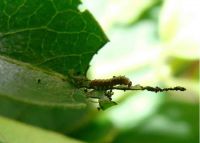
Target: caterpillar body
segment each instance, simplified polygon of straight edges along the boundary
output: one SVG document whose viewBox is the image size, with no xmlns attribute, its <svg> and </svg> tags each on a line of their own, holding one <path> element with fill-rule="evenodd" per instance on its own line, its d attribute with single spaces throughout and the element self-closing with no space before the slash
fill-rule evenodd
<svg viewBox="0 0 200 143">
<path fill-rule="evenodd" d="M 107 90 L 105 89 L 110 89 L 114 86 L 119 85 L 128 85 L 126 86 L 131 87 L 132 83 L 127 77 L 123 76 L 113 76 L 113 78 L 107 79 L 97 79 L 90 81 L 89 86 L 90 88 L 99 89 L 103 89 Z"/>
</svg>

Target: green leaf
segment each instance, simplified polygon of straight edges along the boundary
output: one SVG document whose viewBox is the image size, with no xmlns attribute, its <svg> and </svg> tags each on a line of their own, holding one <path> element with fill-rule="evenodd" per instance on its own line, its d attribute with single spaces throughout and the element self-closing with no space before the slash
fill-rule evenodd
<svg viewBox="0 0 200 143">
<path fill-rule="evenodd" d="M 92 57 L 108 40 L 98 24 L 88 11 L 80 12 L 77 7 L 81 4 L 79 0 L 33 0 L 17 0 L 15 1 L 5 0 L 0 2 L 0 78 L 0 96 L 2 96 L 25 102 L 31 104 L 37 104 L 47 106 L 52 106 L 70 108 L 81 108 L 85 107 L 85 100 L 83 97 L 84 93 L 75 89 L 70 83 L 68 78 L 65 77 L 69 69 L 73 69 L 83 75 L 86 73 L 90 61 Z"/>
<path fill-rule="evenodd" d="M 91 115 L 95 114 L 91 112 L 90 108 L 77 109 L 71 108 L 50 108 L 47 106 L 42 106 L 24 103 L 16 100 L 9 100 L 11 99 L 5 97 L 1 97 L 0 104 L 0 116 L 2 116 L 14 119 L 27 124 L 31 124 L 31 125 L 46 129 L 55 131 L 66 135 L 76 130 L 77 130 L 86 123 L 90 121 L 93 116 Z M 95 108 L 94 111 L 96 111 Z"/>
<path fill-rule="evenodd" d="M 20 123 L 6 118 L 0 117 L 0 143 L 40 143 L 80 143 L 82 142 L 65 136 L 57 133 L 46 130 L 45 130 Z"/>
<path fill-rule="evenodd" d="M 85 101 L 82 95 L 85 95 L 80 91 L 77 89 L 76 91 L 69 82 L 69 80 L 61 75 L 53 73 L 49 73 L 33 67 L 29 65 L 17 62 L 4 58 L 0 57 L 0 78 L 1 76 L 0 85 L 0 94 L 1 96 L 5 96 L 13 99 L 18 100 L 32 104 L 37 104 L 45 106 L 53 106 L 69 108 L 82 108 L 86 106 Z"/>
<path fill-rule="evenodd" d="M 103 110 L 105 110 L 113 106 L 117 105 L 117 103 L 113 101 L 112 101 L 106 96 L 99 99 L 99 105 L 100 107 L 99 108 Z"/>
<path fill-rule="evenodd" d="M 80 12 L 77 7 L 79 6 L 80 2 L 79 0 L 33 0 L 17 0 L 14 2 L 9 0 L 0 1 L 0 55 L 12 58 L 21 61 L 32 64 L 32 65 L 55 71 L 63 74 L 67 73 L 68 69 L 75 69 L 83 74 L 85 73 L 89 65 L 89 63 L 92 57 L 108 40 L 97 23 L 88 11 Z"/>
</svg>

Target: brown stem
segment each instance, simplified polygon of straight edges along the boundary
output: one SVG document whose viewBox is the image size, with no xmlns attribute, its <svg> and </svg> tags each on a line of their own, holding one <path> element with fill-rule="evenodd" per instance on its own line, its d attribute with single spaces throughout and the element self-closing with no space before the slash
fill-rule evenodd
<svg viewBox="0 0 200 143">
<path fill-rule="evenodd" d="M 121 85 L 117 86 L 116 86 L 111 89 L 121 90 L 125 90 L 123 91 L 130 90 L 145 90 L 153 92 L 154 92 L 158 93 L 156 92 L 172 91 L 183 91 L 187 90 L 183 87 L 178 86 L 171 88 L 163 88 L 157 87 L 145 86 L 137 85 L 129 87 Z"/>
</svg>

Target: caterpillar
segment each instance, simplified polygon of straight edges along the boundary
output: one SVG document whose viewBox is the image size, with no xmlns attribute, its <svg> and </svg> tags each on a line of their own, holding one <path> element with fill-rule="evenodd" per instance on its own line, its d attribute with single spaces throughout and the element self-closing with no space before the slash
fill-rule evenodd
<svg viewBox="0 0 200 143">
<path fill-rule="evenodd" d="M 114 86 L 119 85 L 128 85 L 126 86 L 131 87 L 132 83 L 127 77 L 123 76 L 113 76 L 113 78 L 107 79 L 99 79 L 91 80 L 89 84 L 90 89 L 91 88 L 98 89 L 103 89 L 107 90 L 105 89 L 110 89 Z"/>
</svg>

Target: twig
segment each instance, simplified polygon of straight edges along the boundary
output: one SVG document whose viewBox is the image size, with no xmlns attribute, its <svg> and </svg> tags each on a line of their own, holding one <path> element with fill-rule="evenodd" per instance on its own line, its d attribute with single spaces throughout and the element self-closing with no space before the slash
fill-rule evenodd
<svg viewBox="0 0 200 143">
<path fill-rule="evenodd" d="M 130 90 L 145 90 L 157 93 L 158 92 L 173 91 L 185 91 L 186 89 L 184 87 L 178 86 L 170 88 L 162 88 L 155 86 L 157 87 L 145 86 L 137 85 L 129 87 L 122 85 L 118 85 L 120 86 L 116 86 L 111 89 L 121 90 L 125 90 L 123 91 Z"/>
<path fill-rule="evenodd" d="M 185 91 L 186 89 L 186 88 L 179 86 L 167 88 L 161 88 L 157 86 L 156 87 L 146 86 L 137 85 L 131 86 L 131 82 L 132 83 L 129 79 L 124 76 L 121 76 L 117 77 L 113 76 L 113 78 L 109 79 L 102 79 L 90 80 L 85 77 L 81 76 L 74 76 L 74 71 L 70 71 L 72 72 L 69 72 L 69 76 L 72 78 L 72 82 L 79 88 L 91 89 L 100 91 L 113 90 L 113 89 L 118 90 L 125 90 L 123 91 L 130 90 L 145 90 L 157 93 L 157 92 L 174 91 Z M 119 84 L 124 84 L 122 85 L 116 85 L 111 82 L 116 82 L 116 79 L 120 80 Z M 90 86 L 93 84 L 90 84 L 95 82 L 96 83 L 95 86 Z M 100 83 L 98 84 L 97 85 L 97 80 Z M 125 83 L 124 81 L 125 78 Z M 122 80 L 123 82 L 120 81 Z"/>
</svg>

